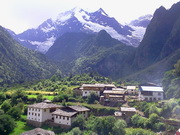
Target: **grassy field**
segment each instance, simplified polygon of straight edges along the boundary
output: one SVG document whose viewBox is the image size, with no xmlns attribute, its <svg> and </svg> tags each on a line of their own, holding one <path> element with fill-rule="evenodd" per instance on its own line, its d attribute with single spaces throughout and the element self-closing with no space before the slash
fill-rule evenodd
<svg viewBox="0 0 180 135">
<path fill-rule="evenodd" d="M 43 91 L 25 91 L 26 93 L 37 94 L 52 95 L 57 94 L 57 92 L 53 92 Z"/>
<path fill-rule="evenodd" d="M 14 129 L 12 133 L 9 134 L 12 135 L 19 135 L 24 132 L 30 130 L 34 129 L 34 127 L 28 125 L 27 126 L 25 121 L 24 121 L 16 121 L 16 125 L 17 125 L 15 129 Z M 23 115 L 20 117 L 26 120 L 27 116 L 25 115 Z"/>
<path fill-rule="evenodd" d="M 54 96 L 44 95 L 43 94 L 43 98 L 45 98 L 49 100 L 53 100 Z M 28 95 L 28 98 L 37 98 L 37 95 Z"/>
</svg>

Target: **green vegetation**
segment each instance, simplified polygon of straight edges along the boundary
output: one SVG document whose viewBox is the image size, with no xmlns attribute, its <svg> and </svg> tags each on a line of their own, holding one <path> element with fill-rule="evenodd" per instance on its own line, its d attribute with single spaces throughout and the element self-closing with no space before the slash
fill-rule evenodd
<svg viewBox="0 0 180 135">
<path fill-rule="evenodd" d="M 174 69 L 171 70 L 167 72 L 166 73 L 163 79 L 163 85 L 165 92 L 166 97 L 169 98 L 180 98 L 180 58 L 174 66 Z"/>
<path fill-rule="evenodd" d="M 60 74 L 59 68 L 55 64 L 51 62 L 43 55 L 35 51 L 30 50 L 24 47 L 14 40 L 5 29 L 0 26 L 0 86 L 7 84 L 21 83 L 29 81 L 33 81 L 48 78 L 54 74 Z"/>
</svg>

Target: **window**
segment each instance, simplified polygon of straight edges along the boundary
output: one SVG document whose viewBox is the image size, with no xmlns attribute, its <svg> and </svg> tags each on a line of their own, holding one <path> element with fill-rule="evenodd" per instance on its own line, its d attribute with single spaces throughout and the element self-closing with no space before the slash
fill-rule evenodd
<svg viewBox="0 0 180 135">
<path fill-rule="evenodd" d="M 161 96 L 161 93 L 159 91 L 158 96 Z"/>
<path fill-rule="evenodd" d="M 37 115 L 40 116 L 40 114 Z"/>
<path fill-rule="evenodd" d="M 31 114 L 34 115 L 34 113 Z"/>
<path fill-rule="evenodd" d="M 44 109 L 44 112 L 46 112 L 46 109 Z"/>
<path fill-rule="evenodd" d="M 61 116 L 59 116 L 59 119 L 61 119 Z"/>
<path fill-rule="evenodd" d="M 30 111 L 29 114 L 30 116 Z"/>
<path fill-rule="evenodd" d="M 57 118 L 58 118 L 57 114 L 56 117 Z"/>
<path fill-rule="evenodd" d="M 67 117 L 67 120 L 69 120 L 69 117 Z"/>
<path fill-rule="evenodd" d="M 36 117 L 36 112 L 35 115 Z"/>
<path fill-rule="evenodd" d="M 64 119 L 65 119 L 64 115 L 63 118 Z"/>
</svg>

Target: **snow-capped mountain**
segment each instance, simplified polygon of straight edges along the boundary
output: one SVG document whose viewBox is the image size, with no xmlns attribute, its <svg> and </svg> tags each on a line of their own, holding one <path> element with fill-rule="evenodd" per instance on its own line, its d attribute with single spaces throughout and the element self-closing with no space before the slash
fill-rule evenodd
<svg viewBox="0 0 180 135">
<path fill-rule="evenodd" d="M 65 33 L 70 32 L 78 32 L 93 33 L 97 33 L 101 30 L 105 30 L 106 31 L 114 38 L 119 40 L 127 45 L 138 46 L 142 38 L 136 32 L 137 29 L 135 28 L 130 27 L 126 25 L 122 25 L 114 18 L 109 16 L 105 13 L 103 9 L 100 8 L 100 9 L 94 12 L 89 12 L 85 11 L 82 9 L 78 8 L 74 8 L 74 9 L 59 14 L 57 18 L 58 19 L 52 20 L 54 19 L 49 19 L 44 22 L 36 28 L 32 29 L 29 29 L 22 33 L 18 35 L 17 35 L 16 39 L 17 37 L 21 43 L 25 46 L 29 48 L 37 50 L 44 53 L 52 46 L 54 42 L 57 38 Z"/>
</svg>

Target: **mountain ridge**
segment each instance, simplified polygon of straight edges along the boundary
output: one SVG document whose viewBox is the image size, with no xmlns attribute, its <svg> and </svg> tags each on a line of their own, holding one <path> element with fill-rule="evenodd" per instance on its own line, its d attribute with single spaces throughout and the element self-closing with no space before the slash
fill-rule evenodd
<svg viewBox="0 0 180 135">
<path fill-rule="evenodd" d="M 25 46 L 31 49 L 37 50 L 41 52 L 46 53 L 47 51 L 57 38 L 67 32 L 83 32 L 92 34 L 93 33 L 97 33 L 102 30 L 106 30 L 112 37 L 126 44 L 137 47 L 142 39 L 141 33 L 141 35 L 137 35 L 137 33 L 134 34 L 138 29 L 133 28 L 127 25 L 123 25 L 118 22 L 114 17 L 110 17 L 102 8 L 94 12 L 88 12 L 82 9 L 78 8 L 74 8 L 74 9 L 60 13 L 56 19 L 48 19 L 38 26 L 37 28 L 29 29 L 21 33 L 16 35 L 15 38 Z"/>
</svg>

